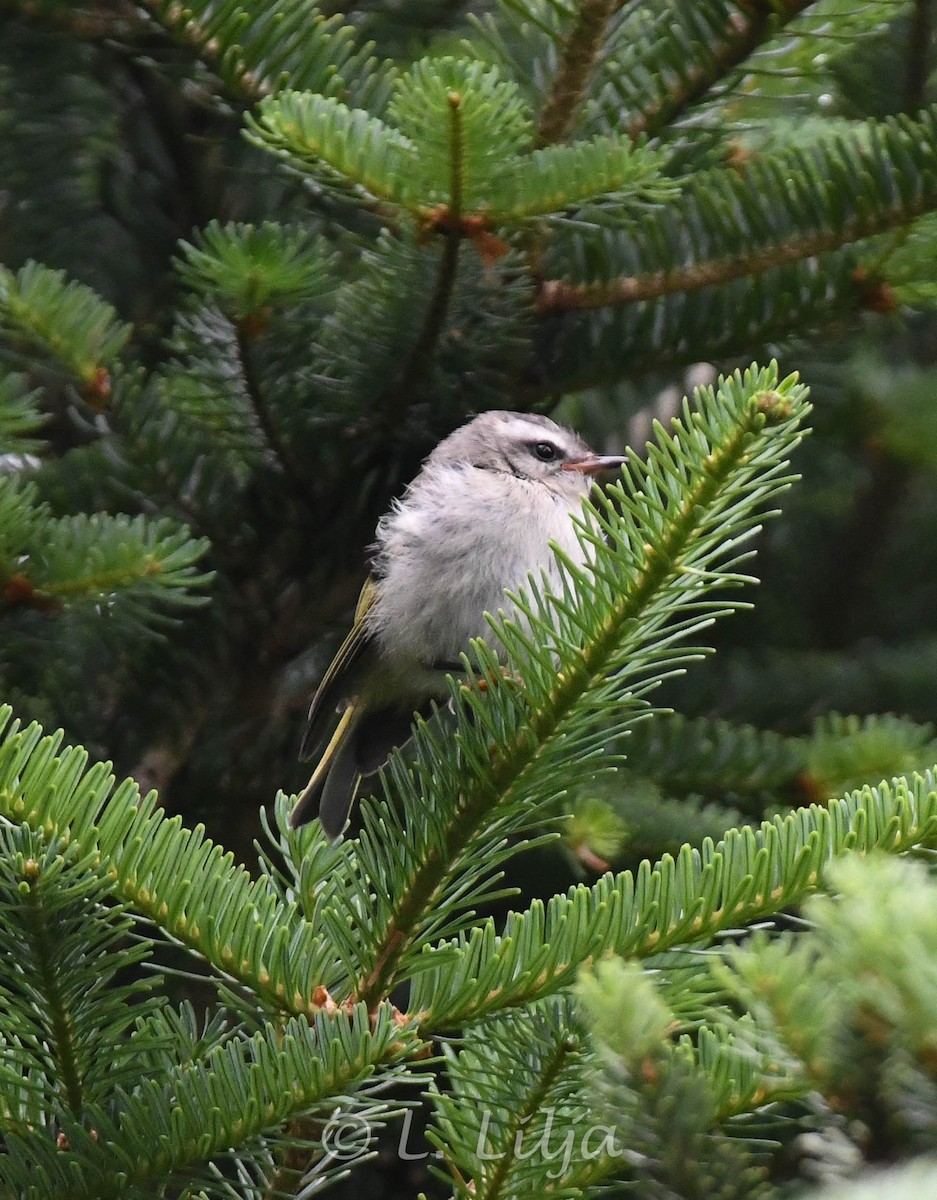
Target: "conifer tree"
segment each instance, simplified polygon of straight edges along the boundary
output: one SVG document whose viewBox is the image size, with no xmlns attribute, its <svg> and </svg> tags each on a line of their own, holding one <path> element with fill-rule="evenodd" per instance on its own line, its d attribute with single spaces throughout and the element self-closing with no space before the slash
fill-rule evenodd
<svg viewBox="0 0 937 1200">
<path fill-rule="evenodd" d="M 0 1167 L 0 1197 L 276 1197 L 364 1187 L 387 1197 L 595 1197 L 612 1187 L 646 1197 L 862 1200 L 873 1168 L 888 1165 L 895 1196 L 934 1187 L 933 883 L 926 871 L 937 825 L 932 579 L 935 446 L 933 322 L 937 153 L 932 0 L 511 0 L 446 8 L 302 0 L 4 1 L 0 6 Z M 519 600 L 526 628 L 492 616 L 508 673 L 483 641 L 469 648 L 444 721 L 418 721 L 340 842 L 286 826 L 303 710 L 354 605 L 375 520 L 434 443 L 470 414 L 493 406 L 551 412 L 613 448 L 636 444 L 622 477 L 583 509 L 584 568 L 563 563 L 558 595 L 534 578 Z M 768 581 L 758 594 L 750 570 L 757 547 Z M 788 518 L 761 532 L 783 492 Z"/>
</svg>

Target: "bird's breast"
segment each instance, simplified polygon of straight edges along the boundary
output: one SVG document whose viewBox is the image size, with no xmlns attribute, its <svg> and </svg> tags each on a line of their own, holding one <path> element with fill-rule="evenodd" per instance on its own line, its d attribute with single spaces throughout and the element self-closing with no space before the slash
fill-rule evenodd
<svg viewBox="0 0 937 1200">
<path fill-rule="evenodd" d="M 576 561 L 582 556 L 568 504 L 542 485 L 497 472 L 448 469 L 411 490 L 402 503 L 383 520 L 379 529 L 375 565 L 380 590 L 369 618 L 383 653 L 400 661 L 426 664 L 455 661 L 473 637 L 493 638 L 483 614 L 511 609 L 503 591 L 525 587 L 529 573 L 557 573 L 556 561 L 549 544 L 556 541 Z"/>
</svg>

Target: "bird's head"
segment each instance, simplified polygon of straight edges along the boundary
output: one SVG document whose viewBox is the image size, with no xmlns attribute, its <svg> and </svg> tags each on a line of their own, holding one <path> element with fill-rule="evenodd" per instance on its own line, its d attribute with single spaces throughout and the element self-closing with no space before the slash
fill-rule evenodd
<svg viewBox="0 0 937 1200">
<path fill-rule="evenodd" d="M 492 410 L 478 416 L 452 433 L 436 447 L 427 461 L 428 466 L 438 467 L 466 465 L 479 469 L 504 472 L 524 480 L 542 483 L 561 495 L 582 496 L 589 490 L 592 477 L 601 472 L 621 466 L 627 457 L 597 454 L 574 432 L 541 415 Z"/>
</svg>

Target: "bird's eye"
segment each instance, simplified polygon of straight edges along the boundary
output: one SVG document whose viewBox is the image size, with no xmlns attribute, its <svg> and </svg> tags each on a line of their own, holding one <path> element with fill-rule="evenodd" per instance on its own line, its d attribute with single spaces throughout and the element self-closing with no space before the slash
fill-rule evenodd
<svg viewBox="0 0 937 1200">
<path fill-rule="evenodd" d="M 545 462 L 549 462 L 553 461 L 559 456 L 556 447 L 548 442 L 538 442 L 532 447 L 537 458 Z"/>
</svg>

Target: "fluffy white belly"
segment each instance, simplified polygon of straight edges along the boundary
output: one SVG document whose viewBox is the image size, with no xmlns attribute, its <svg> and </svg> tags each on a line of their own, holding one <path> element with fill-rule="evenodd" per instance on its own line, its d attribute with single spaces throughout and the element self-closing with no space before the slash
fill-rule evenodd
<svg viewBox="0 0 937 1200">
<path fill-rule="evenodd" d="M 429 474 L 380 522 L 375 567 L 380 592 L 368 617 L 383 653 L 389 658 L 426 664 L 456 661 L 473 637 L 493 638 L 483 614 L 512 608 L 503 591 L 525 586 L 529 572 L 556 574 L 556 561 L 548 542 L 557 542 L 577 562 L 583 555 L 573 528 L 568 497 L 559 497 L 546 487 L 500 471 L 448 467 Z"/>
</svg>

